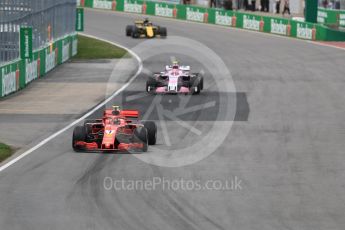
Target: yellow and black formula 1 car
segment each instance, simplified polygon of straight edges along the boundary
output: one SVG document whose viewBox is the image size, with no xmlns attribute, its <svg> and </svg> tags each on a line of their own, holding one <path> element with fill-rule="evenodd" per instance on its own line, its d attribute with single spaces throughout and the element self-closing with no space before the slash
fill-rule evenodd
<svg viewBox="0 0 345 230">
<path fill-rule="evenodd" d="M 157 37 L 155 36 L 166 37 L 167 35 L 167 30 L 165 27 L 161 27 L 153 24 L 147 19 L 143 20 L 136 20 L 134 25 L 128 25 L 126 28 L 126 36 L 130 36 L 133 38 L 145 37 L 150 38 Z"/>
</svg>

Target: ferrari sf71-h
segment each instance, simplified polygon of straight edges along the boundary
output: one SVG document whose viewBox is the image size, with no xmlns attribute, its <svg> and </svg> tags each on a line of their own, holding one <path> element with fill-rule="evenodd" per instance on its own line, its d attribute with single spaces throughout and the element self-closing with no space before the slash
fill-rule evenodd
<svg viewBox="0 0 345 230">
<path fill-rule="evenodd" d="M 116 106 L 112 109 L 106 109 L 103 114 L 103 118 L 92 120 L 85 120 L 84 125 L 75 127 L 73 134 L 72 146 L 75 151 L 105 151 L 141 151 L 146 152 L 148 148 L 148 145 L 156 145 L 157 128 L 155 123 L 151 121 L 141 122 L 139 120 L 139 112 L 135 110 L 121 110 Z"/>
</svg>

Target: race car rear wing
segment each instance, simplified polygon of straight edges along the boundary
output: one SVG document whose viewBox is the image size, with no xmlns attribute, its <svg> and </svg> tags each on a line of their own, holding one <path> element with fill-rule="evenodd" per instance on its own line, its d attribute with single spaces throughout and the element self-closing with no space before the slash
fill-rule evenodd
<svg viewBox="0 0 345 230">
<path fill-rule="evenodd" d="M 179 69 L 183 71 L 190 71 L 191 69 L 191 67 L 189 66 L 179 66 Z M 170 65 L 166 65 L 165 68 L 166 71 L 168 71 L 172 69 L 173 67 Z"/>
<path fill-rule="evenodd" d="M 114 114 L 114 110 L 110 109 L 107 109 L 105 110 L 103 115 L 106 117 L 106 116 L 110 116 L 114 115 L 123 117 L 128 118 L 139 118 L 139 111 L 135 110 L 118 110 L 117 114 Z"/>
<path fill-rule="evenodd" d="M 128 118 L 139 118 L 139 111 L 135 110 L 124 110 L 120 112 L 120 115 L 125 117 Z"/>
</svg>

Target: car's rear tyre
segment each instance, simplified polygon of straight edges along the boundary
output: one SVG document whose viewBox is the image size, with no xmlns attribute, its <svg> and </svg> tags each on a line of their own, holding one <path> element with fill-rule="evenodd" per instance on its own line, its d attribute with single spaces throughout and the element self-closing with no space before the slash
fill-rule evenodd
<svg viewBox="0 0 345 230">
<path fill-rule="evenodd" d="M 194 73 L 192 74 L 196 76 L 194 77 L 199 79 L 199 81 L 200 91 L 204 89 L 204 81 L 203 76 L 202 76 L 198 73 Z"/>
<path fill-rule="evenodd" d="M 166 37 L 167 35 L 167 31 L 166 27 L 160 27 L 159 29 L 159 33 L 161 37 Z"/>
<path fill-rule="evenodd" d="M 82 150 L 74 144 L 78 143 L 77 142 L 81 141 L 85 141 L 86 137 L 85 130 L 84 126 L 78 126 L 74 128 L 72 142 L 72 146 L 74 150 L 74 151 L 78 152 Z"/>
<path fill-rule="evenodd" d="M 203 78 L 199 76 L 196 77 L 192 78 L 191 79 L 190 84 L 190 88 L 192 92 L 192 94 L 200 94 L 201 91 L 203 87 Z"/>
<path fill-rule="evenodd" d="M 200 90 L 203 90 L 204 88 L 204 80 L 202 76 L 200 76 Z"/>
<path fill-rule="evenodd" d="M 147 152 L 148 148 L 148 133 L 146 128 L 144 127 L 137 127 L 134 131 L 133 136 L 134 134 L 134 142 L 138 143 L 142 143 L 143 145 L 142 151 L 145 152 Z"/>
<path fill-rule="evenodd" d="M 156 144 L 157 134 L 157 127 L 155 123 L 151 121 L 146 121 L 142 123 L 147 130 L 148 136 L 148 144 L 150 145 L 154 145 Z"/>
<path fill-rule="evenodd" d="M 133 27 L 135 26 L 131 25 L 127 25 L 126 28 L 126 36 L 131 36 L 132 35 Z"/>
</svg>

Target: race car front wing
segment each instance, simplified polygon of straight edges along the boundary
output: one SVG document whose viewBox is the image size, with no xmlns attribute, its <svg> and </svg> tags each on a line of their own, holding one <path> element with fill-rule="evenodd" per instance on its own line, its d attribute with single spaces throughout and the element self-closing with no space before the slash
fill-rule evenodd
<svg viewBox="0 0 345 230">
<path fill-rule="evenodd" d="M 74 144 L 75 148 L 77 148 L 86 151 L 96 151 L 94 152 L 101 151 L 110 151 L 108 152 L 115 151 L 124 151 L 135 150 L 139 150 L 144 148 L 144 144 L 142 143 L 120 143 L 118 146 L 118 148 L 99 148 L 97 143 L 96 142 L 92 142 L 90 143 L 82 141 L 79 141 Z"/>
</svg>

